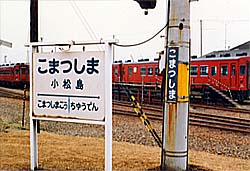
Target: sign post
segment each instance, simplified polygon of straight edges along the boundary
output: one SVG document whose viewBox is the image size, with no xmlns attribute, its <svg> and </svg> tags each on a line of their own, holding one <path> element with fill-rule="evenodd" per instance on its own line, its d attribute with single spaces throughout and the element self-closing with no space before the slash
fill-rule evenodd
<svg viewBox="0 0 250 171">
<path fill-rule="evenodd" d="M 88 45 L 101 44 L 105 45 L 105 51 L 70 52 L 42 53 L 35 53 L 34 49 L 40 46 L 64 46 L 68 43 L 33 43 L 29 44 L 30 50 L 30 69 L 31 67 L 30 78 L 31 82 L 30 87 L 30 137 L 31 159 L 31 170 L 36 170 L 38 166 L 37 125 L 38 120 L 69 122 L 105 125 L 105 170 L 112 170 L 112 45 L 116 41 L 107 41 L 105 42 L 83 42 L 68 44 L 69 46 L 76 45 Z"/>
</svg>

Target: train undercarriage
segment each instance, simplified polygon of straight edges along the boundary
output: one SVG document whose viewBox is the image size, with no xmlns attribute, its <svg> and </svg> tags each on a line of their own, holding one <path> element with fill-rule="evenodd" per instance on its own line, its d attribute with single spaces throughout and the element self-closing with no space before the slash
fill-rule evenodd
<svg viewBox="0 0 250 171">
<path fill-rule="evenodd" d="M 29 88 L 29 83 L 27 81 L 23 81 L 19 82 L 21 81 L 16 82 L 4 81 L 0 81 L 0 86 L 11 88 L 20 89 L 24 89 L 24 87 Z"/>
<path fill-rule="evenodd" d="M 213 105 L 228 106 L 233 107 L 237 106 L 243 102 L 245 100 L 249 99 L 249 92 L 243 91 L 237 91 L 233 92 L 227 91 L 222 92 L 207 84 L 201 85 L 192 85 L 190 88 L 190 103 L 195 103 Z M 133 84 L 117 83 L 113 83 L 113 88 L 112 92 L 114 101 L 115 100 L 120 100 L 127 101 L 128 99 L 127 90 L 129 90 L 130 94 L 136 97 L 138 102 L 142 104 L 162 105 L 163 99 L 162 90 L 160 86 L 154 85 L 146 85 L 142 86 L 141 84 Z"/>
</svg>

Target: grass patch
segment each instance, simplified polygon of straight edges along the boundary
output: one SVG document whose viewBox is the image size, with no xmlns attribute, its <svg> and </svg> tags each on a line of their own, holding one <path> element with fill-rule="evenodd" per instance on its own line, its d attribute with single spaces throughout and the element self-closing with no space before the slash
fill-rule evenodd
<svg viewBox="0 0 250 171">
<path fill-rule="evenodd" d="M 38 136 L 38 155 L 39 165 L 38 169 L 45 170 L 104 170 L 104 145 L 105 143 L 103 138 L 92 138 L 76 136 L 65 136 L 44 132 L 42 131 Z M 139 170 L 144 171 L 159 170 L 161 152 L 160 148 L 113 141 L 113 169 L 121 171 L 130 170 Z M 30 170 L 30 140 L 29 131 L 19 131 L 13 130 L 6 133 L 0 131 L 0 170 Z M 225 170 L 250 171 L 250 161 L 237 158 L 228 157 L 190 150 L 189 153 L 189 170 L 196 171 L 218 171 Z M 6 123 L 1 122 L 1 126 Z"/>
<path fill-rule="evenodd" d="M 4 132 L 8 132 L 10 130 L 24 130 L 27 129 L 23 127 L 19 124 L 15 123 L 10 123 L 4 122 L 1 118 L 0 121 L 0 131 Z"/>
</svg>

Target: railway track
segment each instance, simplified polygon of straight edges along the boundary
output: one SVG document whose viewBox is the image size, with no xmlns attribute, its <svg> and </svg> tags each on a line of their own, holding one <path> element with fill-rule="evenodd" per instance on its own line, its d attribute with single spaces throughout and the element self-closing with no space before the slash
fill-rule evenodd
<svg viewBox="0 0 250 171">
<path fill-rule="evenodd" d="M 195 112 L 190 112 L 189 115 L 189 124 L 193 125 L 209 127 L 214 128 L 239 132 L 250 133 L 250 119 L 237 118 L 235 117 L 218 115 L 214 114 L 199 113 Z M 133 110 L 130 103 L 128 102 L 113 101 L 113 113 L 115 114 L 126 115 L 137 117 L 137 116 Z M 162 115 L 163 111 L 161 106 L 143 105 L 143 109 L 149 118 L 155 120 L 161 120 L 163 119 Z M 219 110 L 226 112 L 225 111 L 235 112 L 247 114 L 250 114 L 250 111 L 246 109 L 226 108 L 210 106 L 201 105 L 195 104 L 191 104 L 191 107 L 196 108 L 201 108 Z M 23 93 L 22 91 L 12 90 L 0 87 L 0 97 L 6 97 L 11 98 L 22 99 L 24 98 Z"/>
<path fill-rule="evenodd" d="M 13 89 L 6 88 L 2 87 L 0 87 L 0 97 L 12 98 L 19 99 L 24 99 L 24 91 L 23 90 Z M 26 92 L 26 96 L 25 98 L 28 99 L 29 99 L 29 94 L 27 90 Z"/>
<path fill-rule="evenodd" d="M 0 97 L 14 98 L 17 99 L 23 99 L 23 95 L 15 93 L 8 91 L 0 91 Z"/>
<path fill-rule="evenodd" d="M 243 113 L 250 114 L 250 110 L 249 109 L 239 108 L 234 108 L 230 107 L 232 108 L 228 107 L 229 108 L 218 106 L 212 106 L 197 104 L 191 104 L 190 106 L 194 108 L 194 109 L 197 108 L 213 109 L 214 110 L 226 111 L 239 113 Z"/>
<path fill-rule="evenodd" d="M 218 115 L 214 114 L 199 113 L 195 112 L 190 112 L 189 115 L 189 124 L 192 125 L 200 126 L 219 129 L 224 130 L 234 131 L 235 132 L 250 133 L 250 121 L 249 119 L 237 118 L 229 116 Z M 137 116 L 129 103 L 119 102 L 113 102 L 113 114 L 126 115 L 137 117 Z M 143 109 L 149 119 L 158 120 L 162 121 L 163 118 L 162 113 L 162 109 L 156 107 L 154 108 L 151 106 L 146 106 L 148 107 L 143 106 Z"/>
<path fill-rule="evenodd" d="M 234 131 L 239 132 L 250 133 L 250 120 L 239 118 L 231 117 L 227 116 L 223 116 L 211 114 L 204 114 L 192 112 L 190 112 L 189 115 L 189 123 L 192 125 L 203 126 L 212 128 L 216 128 L 224 130 Z"/>
<path fill-rule="evenodd" d="M 250 116 L 250 111 L 249 109 L 233 108 L 228 108 L 222 107 L 212 106 L 197 104 L 190 104 L 191 107 L 195 109 L 199 108 L 204 109 L 210 109 L 217 110 L 225 112 L 225 111 L 239 113 L 249 114 Z M 143 109 L 145 110 L 149 110 L 157 112 L 161 112 L 161 113 L 163 112 L 162 107 L 163 106 L 150 105 L 146 104 L 148 105 L 143 105 Z M 129 102 L 119 101 L 112 100 L 114 104 L 118 104 L 122 106 L 129 106 L 130 104 Z"/>
</svg>

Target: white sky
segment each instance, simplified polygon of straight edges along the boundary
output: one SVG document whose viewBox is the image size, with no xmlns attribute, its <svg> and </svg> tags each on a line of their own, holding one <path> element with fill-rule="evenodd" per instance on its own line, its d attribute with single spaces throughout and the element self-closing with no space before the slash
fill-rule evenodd
<svg viewBox="0 0 250 171">
<path fill-rule="evenodd" d="M 157 7 L 153 10 L 149 10 L 149 14 L 145 17 L 144 11 L 140 9 L 139 4 L 132 0 L 75 0 L 74 2 L 69 0 L 39 0 L 39 37 L 43 37 L 45 42 L 76 40 L 82 41 L 92 40 L 93 36 L 91 37 L 86 28 L 89 24 L 95 34 L 97 39 L 111 39 L 114 34 L 121 44 L 132 44 L 145 40 L 153 35 L 165 25 L 166 21 L 166 0 L 157 0 Z M 199 0 L 199 2 L 191 2 L 191 51 L 192 55 L 200 55 L 200 20 L 203 19 L 203 54 L 216 50 L 221 50 L 229 47 L 233 47 L 250 40 L 250 0 Z M 0 0 L 0 39 L 6 40 L 13 43 L 13 49 L 0 46 L 0 63 L 4 62 L 3 56 L 7 55 L 7 61 L 16 62 L 23 62 L 27 60 L 27 51 L 23 44 L 29 41 L 29 7 L 30 0 Z M 115 59 L 130 59 L 131 54 L 134 59 L 145 58 L 153 58 L 157 57 L 156 52 L 163 50 L 165 40 L 158 35 L 155 39 L 144 45 L 130 48 L 122 48 L 116 47 L 115 52 L 116 56 Z M 81 12 L 76 13 L 79 8 Z M 163 31 L 161 35 L 166 34 Z M 81 20 L 79 16 L 83 16 Z"/>
</svg>

